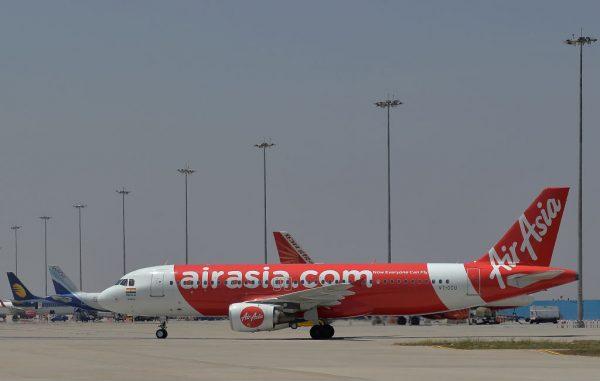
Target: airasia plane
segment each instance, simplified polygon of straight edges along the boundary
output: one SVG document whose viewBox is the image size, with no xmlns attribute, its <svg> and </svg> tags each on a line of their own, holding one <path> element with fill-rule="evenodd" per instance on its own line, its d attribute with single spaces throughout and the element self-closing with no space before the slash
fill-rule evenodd
<svg viewBox="0 0 600 381">
<path fill-rule="evenodd" d="M 574 270 L 549 266 L 567 199 L 569 188 L 545 188 L 518 218 L 500 240 L 482 258 L 466 263 L 357 263 L 319 264 L 306 260 L 301 263 L 260 264 L 220 264 L 166 265 L 140 269 L 129 273 L 99 295 L 98 301 L 105 309 L 123 314 L 161 317 L 161 323 L 155 337 L 167 338 L 166 317 L 215 317 L 228 316 L 233 330 L 243 332 L 267 331 L 309 325 L 312 339 L 330 339 L 335 334 L 330 320 L 368 315 L 425 315 L 446 313 L 489 304 L 502 304 L 509 299 L 524 296 L 574 281 L 579 277 Z"/>
</svg>

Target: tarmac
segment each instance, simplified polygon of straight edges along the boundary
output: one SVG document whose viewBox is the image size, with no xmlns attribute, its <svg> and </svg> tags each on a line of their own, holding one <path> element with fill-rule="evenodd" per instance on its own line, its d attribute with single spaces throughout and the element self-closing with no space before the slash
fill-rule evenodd
<svg viewBox="0 0 600 381">
<path fill-rule="evenodd" d="M 67 322 L 63 323 L 23 322 L 0 323 L 0 381 L 45 380 L 125 380 L 129 381 L 178 380 L 409 380 L 425 381 L 480 380 L 596 380 L 600 374 L 600 358 L 560 355 L 534 350 L 484 350 L 469 351 L 428 347 L 409 347 L 393 345 L 398 342 L 440 338 L 449 339 L 476 337 L 483 340 L 501 338 L 567 340 L 600 339 L 600 328 L 568 329 L 551 324 L 535 326 L 514 324 L 491 326 L 442 325 L 436 326 L 374 326 L 362 321 L 341 321 L 334 323 L 336 335 L 332 341 L 315 341 L 310 339 L 307 328 L 250 334 L 231 331 L 227 321 L 203 322 L 170 321 L 168 325 L 169 338 L 160 341 L 153 336 L 158 324 L 152 323 L 111 322 L 85 323 Z"/>
</svg>

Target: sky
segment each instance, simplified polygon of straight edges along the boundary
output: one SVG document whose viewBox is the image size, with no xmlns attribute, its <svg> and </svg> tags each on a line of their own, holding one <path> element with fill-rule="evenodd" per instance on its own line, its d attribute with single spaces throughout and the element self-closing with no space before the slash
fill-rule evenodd
<svg viewBox="0 0 600 381">
<path fill-rule="evenodd" d="M 132 192 L 126 197 L 128 270 L 159 264 L 184 262 L 184 180 L 176 170 L 188 164 L 197 171 L 189 179 L 189 238 L 191 263 L 261 262 L 263 254 L 262 155 L 253 145 L 268 137 L 277 145 L 268 152 L 268 230 L 288 230 L 318 262 L 385 262 L 387 255 L 386 152 L 386 114 L 372 103 L 392 95 L 405 103 L 391 114 L 392 256 L 398 262 L 463 262 L 482 257 L 545 186 L 573 186 L 551 264 L 576 269 L 577 228 L 578 50 L 561 42 L 581 29 L 595 37 L 600 4 L 593 1 L 411 1 L 52 1 L 0 2 L 0 269 L 14 272 L 14 238 L 10 225 L 23 225 L 19 232 L 19 275 L 33 293 L 44 293 L 43 230 L 39 215 L 53 216 L 48 225 L 48 263 L 59 265 L 78 283 L 78 238 L 75 202 L 88 204 L 83 213 L 83 288 L 88 291 L 103 290 L 122 275 L 121 198 L 115 191 L 123 185 Z M 600 45 L 584 51 L 584 282 L 586 298 L 600 298 L 599 256 L 594 244 L 600 230 L 600 151 L 595 149 L 600 141 Z M 575 297 L 575 284 L 555 289 L 538 297 Z M 278 260 L 271 234 L 268 243 L 270 261 Z M 7 280 L 1 280 L 0 295 L 11 296 Z"/>
</svg>

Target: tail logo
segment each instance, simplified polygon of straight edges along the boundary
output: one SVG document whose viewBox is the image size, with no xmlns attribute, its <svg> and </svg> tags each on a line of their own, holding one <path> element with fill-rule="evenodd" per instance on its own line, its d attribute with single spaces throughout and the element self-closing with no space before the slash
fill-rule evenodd
<svg viewBox="0 0 600 381">
<path fill-rule="evenodd" d="M 506 287 L 505 283 L 501 275 L 500 270 L 502 268 L 508 271 L 512 271 L 520 261 L 517 250 L 522 254 L 528 253 L 532 261 L 537 261 L 537 256 L 532 245 L 532 238 L 538 242 L 542 241 L 553 221 L 558 215 L 562 207 L 560 201 L 553 198 L 547 200 L 545 210 L 541 201 L 536 205 L 540 212 L 533 220 L 533 224 L 528 221 L 527 217 L 523 213 L 518 219 L 522 240 L 519 246 L 519 242 L 514 241 L 508 249 L 504 244 L 501 248 L 502 256 L 499 255 L 493 246 L 488 253 L 491 266 L 493 268 L 490 274 L 490 279 L 496 278 L 501 289 Z"/>
<path fill-rule="evenodd" d="M 253 306 L 249 306 L 242 310 L 240 315 L 240 319 L 243 325 L 250 328 L 255 328 L 260 326 L 263 322 L 265 317 L 264 313 L 261 308 Z"/>
<path fill-rule="evenodd" d="M 28 295 L 27 294 L 24 288 L 19 284 L 16 283 L 12 285 L 12 289 L 16 296 L 17 296 L 20 298 L 24 298 Z"/>
</svg>

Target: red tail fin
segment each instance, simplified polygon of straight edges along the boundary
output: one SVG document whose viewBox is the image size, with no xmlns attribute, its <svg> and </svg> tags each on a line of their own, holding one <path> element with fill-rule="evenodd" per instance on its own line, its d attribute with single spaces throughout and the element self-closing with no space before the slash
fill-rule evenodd
<svg viewBox="0 0 600 381">
<path fill-rule="evenodd" d="M 514 266 L 518 264 L 544 266 L 549 266 L 559 229 L 569 190 L 565 188 L 545 188 L 533 202 L 510 228 L 496 245 L 492 247 L 486 255 L 479 259 L 480 262 L 490 263 L 497 266 Z"/>
<path fill-rule="evenodd" d="M 307 252 L 302 249 L 302 248 L 289 233 L 282 231 L 280 232 L 273 232 L 278 253 L 280 258 L 280 262 L 286 264 L 291 264 L 314 263 Z"/>
</svg>

